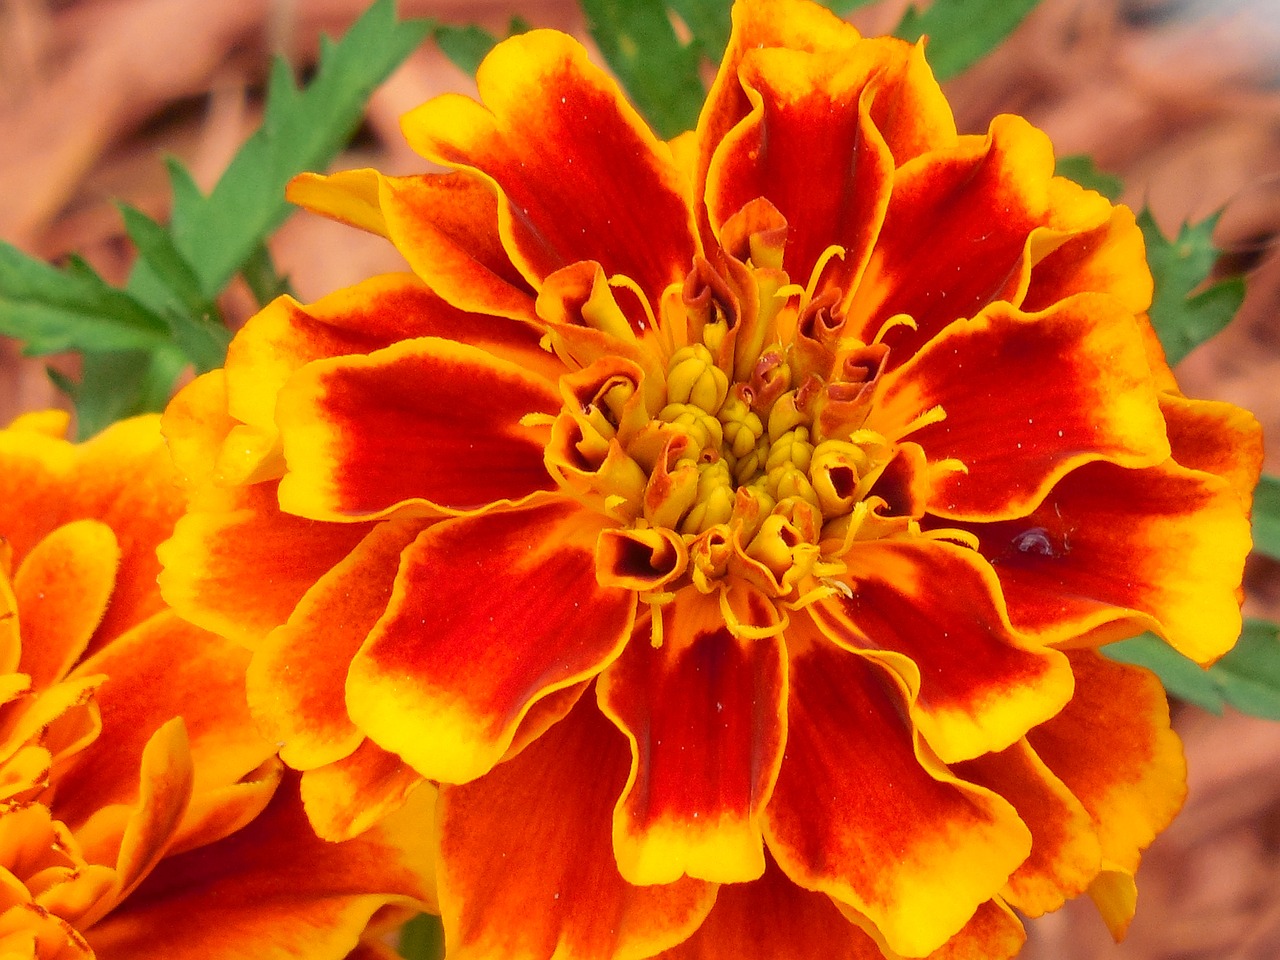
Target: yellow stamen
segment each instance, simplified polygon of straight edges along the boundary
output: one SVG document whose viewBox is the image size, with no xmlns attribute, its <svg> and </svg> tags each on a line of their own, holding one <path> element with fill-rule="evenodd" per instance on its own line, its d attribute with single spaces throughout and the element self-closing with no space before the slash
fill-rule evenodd
<svg viewBox="0 0 1280 960">
<path fill-rule="evenodd" d="M 936 529 L 920 531 L 919 535 L 922 539 L 931 540 L 943 540 L 956 543 L 977 551 L 980 546 L 979 538 L 970 531 L 957 528 L 940 528 Z"/>
<path fill-rule="evenodd" d="M 918 326 L 915 320 L 910 316 L 906 314 L 896 314 L 885 321 L 872 341 L 872 345 L 876 345 L 880 343 L 885 335 L 891 330 L 899 326 L 905 326 L 914 331 L 918 330 Z"/>
<path fill-rule="evenodd" d="M 946 413 L 942 405 L 936 405 L 917 416 L 900 431 L 889 436 L 893 442 L 897 442 L 917 431 L 927 426 L 942 422 L 946 419 Z"/>
<path fill-rule="evenodd" d="M 727 597 L 728 591 L 722 588 L 719 595 L 719 605 L 727 627 L 732 635 L 740 639 L 751 640 L 763 639 L 783 633 L 789 619 L 784 615 L 781 622 L 773 625 L 757 626 L 750 626 L 742 623 L 733 611 Z"/>
</svg>

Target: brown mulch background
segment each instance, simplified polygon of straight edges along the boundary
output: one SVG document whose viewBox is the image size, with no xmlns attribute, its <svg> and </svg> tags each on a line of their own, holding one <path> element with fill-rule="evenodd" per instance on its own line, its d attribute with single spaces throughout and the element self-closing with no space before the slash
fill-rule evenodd
<svg viewBox="0 0 1280 960">
<path fill-rule="evenodd" d="M 1251 288 L 1242 314 L 1227 332 L 1189 357 L 1177 371 L 1187 394 L 1235 401 L 1257 412 L 1271 438 L 1280 432 L 1280 0 L 1046 0 L 1003 49 L 948 87 L 962 130 L 979 133 L 997 112 L 1019 112 L 1049 132 L 1061 153 L 1090 152 L 1103 169 L 1123 176 L 1130 205 L 1149 202 L 1166 230 L 1226 206 L 1217 234 L 1232 268 L 1247 271 Z M 167 211 L 163 155 L 183 157 L 206 190 L 257 120 L 269 53 L 280 50 L 305 71 L 321 32 L 340 33 L 364 4 L 357 0 L 0 0 L 0 238 L 54 260 L 77 250 L 109 278 L 122 279 L 132 256 L 110 197 L 120 197 L 159 217 Z M 1191 793 L 1184 814 L 1150 851 L 1139 877 L 1139 913 L 1125 944 L 1114 946 L 1086 901 L 1033 923 L 1025 956 L 1037 960 L 1272 960 L 1280 956 L 1280 725 L 1233 715 L 1221 718 L 1179 705 L 1175 716 L 1191 762 Z M 289 221 L 271 246 L 304 300 L 399 263 L 383 242 L 302 214 Z M 399 138 L 397 116 L 435 93 L 474 86 L 434 50 L 420 50 L 377 93 L 355 144 L 336 166 L 376 165 L 392 173 L 421 167 Z M 401 0 L 401 13 L 502 27 L 514 11 L 532 23 L 584 33 L 572 2 Z M 0 348 L 0 423 L 18 412 L 59 402 L 39 362 L 21 359 L 9 343 Z M 1249 567 L 1247 612 L 1280 619 L 1280 564 L 1257 560 Z M 869 7 L 854 19 L 869 33 L 891 28 L 902 2 Z M 243 321 L 248 299 L 231 297 L 227 312 Z M 1273 444 L 1266 468 L 1280 474 L 1280 444 Z"/>
</svg>

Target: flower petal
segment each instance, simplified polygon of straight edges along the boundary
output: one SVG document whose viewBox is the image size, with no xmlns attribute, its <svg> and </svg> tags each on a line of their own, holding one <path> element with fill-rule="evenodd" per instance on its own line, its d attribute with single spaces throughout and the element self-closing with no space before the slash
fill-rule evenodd
<svg viewBox="0 0 1280 960">
<path fill-rule="evenodd" d="M 354 169 L 327 175 L 309 172 L 299 174 L 290 180 L 286 188 L 286 199 L 311 212 L 358 228 L 383 237 L 388 237 L 388 230 L 379 202 L 379 185 L 384 176 L 374 169 Z"/>
<path fill-rule="evenodd" d="M 457 169 L 478 171 L 491 181 L 499 193 L 498 221 L 504 247 L 525 278 L 535 286 L 557 269 L 582 260 L 597 260 L 608 275 L 622 274 L 634 280 L 655 305 L 666 286 L 681 281 L 690 268 L 697 247 L 683 179 L 666 144 L 657 139 L 604 71 L 590 63 L 580 43 L 563 34 L 539 29 L 499 43 L 480 66 L 476 78 L 483 105 L 457 95 L 442 95 L 404 116 L 402 124 L 410 144 L 428 159 Z"/>
<path fill-rule="evenodd" d="M 727 220 L 755 198 L 764 197 L 784 216 L 788 228 L 783 266 L 791 277 L 805 284 L 830 245 L 838 244 L 847 252 L 824 271 L 825 284 L 849 291 L 869 258 L 886 209 L 893 180 L 893 158 L 870 119 L 871 94 L 866 90 L 878 73 L 906 50 L 902 42 L 890 39 L 857 43 L 849 51 L 822 56 L 792 49 L 763 49 L 745 55 L 738 75 L 753 108 L 750 114 L 727 134 L 717 147 L 707 174 L 706 202 L 712 228 L 719 234 Z"/>
<path fill-rule="evenodd" d="M 1132 211 L 1127 206 L 1119 205 L 1112 208 L 1110 218 L 1103 224 L 1072 237 L 1033 266 L 1026 295 L 1020 306 L 1024 311 L 1031 312 L 1047 309 L 1057 302 L 1081 292 L 1104 292 L 1116 297 L 1134 314 L 1142 313 L 1150 307 L 1153 295 L 1153 280 L 1145 258 L 1145 242 Z"/>
<path fill-rule="evenodd" d="M 554 413 L 561 405 L 554 384 L 514 363 L 467 344 L 429 337 L 402 342 L 367 356 L 344 357 L 314 362 L 294 375 L 278 397 L 276 412 L 289 469 L 279 488 L 281 509 L 303 516 L 334 521 L 385 516 L 406 505 L 464 511 L 502 501 L 513 502 L 555 486 L 542 465 L 546 428 L 521 425 L 521 418 L 530 413 Z"/>
<path fill-rule="evenodd" d="M 966 469 L 939 471 L 928 510 L 943 517 L 989 521 L 1023 516 L 1039 503 L 1057 480 L 1082 463 L 1104 459 L 1122 466 L 1147 467 L 1167 458 L 1169 450 L 1156 392 L 1146 361 L 1136 320 L 1109 297 L 1083 294 L 1040 314 L 1024 315 L 1005 305 L 994 305 L 970 321 L 954 324 L 903 365 L 885 375 L 868 427 L 896 436 L 927 411 L 940 405 L 946 417 L 911 431 L 911 439 L 923 447 L 931 462 L 958 458 Z"/>
<path fill-rule="evenodd" d="M 591 697 L 583 697 L 570 714 L 514 758 L 473 783 L 440 789 L 440 906 L 451 957 L 466 960 L 618 960 L 650 956 L 685 939 L 701 923 L 715 900 L 715 885 L 687 878 L 665 885 L 631 886 L 617 872 L 610 840 L 610 811 L 627 778 L 628 756 L 624 738 L 599 713 Z"/>
<path fill-rule="evenodd" d="M 791 881 L 770 857 L 762 877 L 752 882 L 726 885 L 719 890 L 714 908 L 699 928 L 687 941 L 657 956 L 654 960 L 742 960 L 751 956 L 772 960 L 883 960 L 884 956 L 871 938 L 842 915 L 827 895 L 808 891 Z"/>
<path fill-rule="evenodd" d="M 13 582 L 21 633 L 21 658 L 17 670 L 30 676 L 32 690 L 37 692 L 62 679 L 84 652 L 105 612 L 115 584 L 120 552 L 115 535 L 109 527 L 95 520 L 79 520 L 60 526 L 37 543 L 18 566 Z"/>
<path fill-rule="evenodd" d="M 909 708 L 912 721 L 929 746 L 947 763 L 1010 747 L 1032 727 L 1054 716 L 1071 697 L 1073 676 L 1063 653 L 1031 646 L 1010 627 L 998 583 L 988 564 L 971 550 L 939 541 L 898 541 L 857 543 L 844 558 L 853 595 L 839 594 L 813 605 L 813 616 L 824 633 L 842 647 L 867 653 L 900 673 L 912 691 L 918 691 Z M 901 656 L 878 658 L 879 650 Z"/>
<path fill-rule="evenodd" d="M 981 904 L 995 895 L 1031 848 L 1030 835 L 1008 802 L 986 790 L 958 781 L 918 743 L 902 717 L 907 697 L 898 680 L 876 663 L 832 645 L 805 615 L 794 616 L 786 634 L 790 655 L 787 749 L 774 793 L 765 814 L 765 841 L 785 873 L 802 886 L 828 894 L 854 908 L 874 924 L 892 951 L 916 958 L 938 948 L 963 927 Z"/>
<path fill-rule="evenodd" d="M 1085 892 L 1102 867 L 1102 851 L 1089 814 L 1080 802 L 1049 769 L 1024 740 L 1001 752 L 982 756 L 953 768 L 958 777 L 986 787 L 1009 800 L 1032 832 L 1032 853 L 1011 877 L 1002 895 L 1023 913 L 1034 918 L 1061 907 L 1065 900 Z"/>
<path fill-rule="evenodd" d="M 218 459 L 219 481 L 241 483 L 278 477 L 284 470 L 279 458 L 275 414 L 278 395 L 291 375 L 310 362 L 342 356 L 365 355 L 410 338 L 433 336 L 465 342 L 555 380 L 563 370 L 562 363 L 539 346 L 540 329 L 524 322 L 464 312 L 441 299 L 412 274 L 391 274 L 374 277 L 305 306 L 288 297 L 277 298 L 250 319 L 228 348 L 226 405 L 231 415 L 246 427 L 236 427 L 236 444 L 226 444 Z M 257 457 L 236 470 L 234 457 L 241 457 L 246 435 Z M 267 469 L 278 462 L 275 473 Z"/>
<path fill-rule="evenodd" d="M 685 874 L 714 882 L 732 883 L 759 878 L 765 868 L 759 817 L 773 789 L 785 741 L 786 655 L 779 634 L 753 639 L 736 638 L 727 628 L 718 598 L 688 587 L 653 615 L 663 617 L 662 646 L 655 649 L 648 641 L 649 625 L 642 624 L 622 655 L 602 673 L 596 688 L 601 708 L 629 738 L 632 755 L 631 773 L 613 816 L 615 852 L 622 875 L 633 884 L 670 883 Z M 741 605 L 755 616 L 753 626 L 778 626 L 774 604 L 748 586 Z"/>
<path fill-rule="evenodd" d="M 1238 496 L 1246 512 L 1251 509 L 1253 494 L 1262 470 L 1263 443 L 1261 426 L 1253 414 L 1231 404 L 1218 401 L 1195 400 L 1163 393 L 1161 400 L 1174 460 L 1182 466 L 1210 473 L 1227 481 Z"/>
<path fill-rule="evenodd" d="M 1070 654 L 1076 677 L 1076 695 L 1058 716 L 1029 733 L 1028 742 L 1048 767 L 1083 804 L 1093 818 L 1105 860 L 1131 874 L 1137 870 L 1140 852 L 1170 823 L 1185 799 L 1186 766 L 1178 736 L 1171 731 L 1164 690 L 1155 675 L 1144 669 L 1114 662 L 1092 651 L 1081 650 Z"/>
<path fill-rule="evenodd" d="M 1009 960 L 1016 956 L 1026 941 L 1026 932 L 1020 920 L 1000 897 L 995 897 L 980 905 L 968 922 L 942 946 L 928 954 L 924 960 Z M 903 960 L 902 956 L 891 949 L 868 920 L 849 907 L 836 901 L 836 905 L 850 921 L 860 926 L 876 945 L 885 960 Z"/>
<path fill-rule="evenodd" d="M 1142 470 L 1127 470 L 1105 463 L 1085 465 L 1064 477 L 1030 515 L 1020 520 L 971 526 L 1000 578 L 1014 624 L 1046 643 L 1094 644 L 1152 629 L 1162 634 L 1176 649 L 1200 663 L 1210 663 L 1233 646 L 1241 625 L 1237 588 L 1251 541 L 1249 525 L 1238 496 L 1226 480 L 1168 462 Z"/>
<path fill-rule="evenodd" d="M 715 246 L 715 234 L 705 220 L 708 211 L 702 202 L 714 152 L 729 132 L 750 113 L 753 107 L 739 79 L 739 71 L 743 58 L 753 50 L 779 47 L 807 51 L 828 51 L 835 54 L 851 52 L 862 37 L 853 26 L 816 4 L 787 0 L 767 0 L 763 2 L 734 4 L 732 11 L 732 28 L 727 48 L 700 115 L 696 135 L 699 149 L 695 174 L 695 200 L 704 242 L 709 250 Z"/>
<path fill-rule="evenodd" d="M 281 512 L 277 500 L 275 482 L 228 489 L 206 487 L 192 499 L 190 512 L 177 523 L 172 538 L 160 546 L 158 553 L 164 568 L 158 581 L 165 600 L 187 620 L 253 648 L 269 631 L 285 622 L 306 591 L 360 541 L 372 525 L 322 523 Z"/>
<path fill-rule="evenodd" d="M 595 675 L 618 656 L 632 628 L 635 604 L 634 593 L 597 585 L 593 554 L 603 521 L 563 498 L 535 508 L 445 521 L 426 530 L 405 551 L 387 611 L 352 662 L 347 688 L 348 709 L 355 723 L 381 746 L 398 754 L 428 779 L 463 783 L 485 773 L 505 754 L 524 715 L 538 699 Z"/>
<path fill-rule="evenodd" d="M 264 735 L 278 745 L 281 758 L 295 769 L 308 770 L 338 761 L 358 748 L 365 736 L 348 717 L 345 694 L 349 665 L 372 628 L 386 610 L 402 552 L 424 528 L 426 521 L 381 522 L 344 558 L 322 575 L 298 603 L 287 623 L 272 631 L 255 652 L 245 680 L 249 705 Z"/>
<path fill-rule="evenodd" d="M 330 841 L 345 841 L 358 836 L 393 812 L 401 808 L 416 788 L 423 783 L 423 778 L 399 758 L 366 739 L 349 755 L 325 766 L 304 772 L 301 781 L 301 795 L 309 820 L 319 836 Z"/>
<path fill-rule="evenodd" d="M 250 956 L 267 960 L 346 956 L 355 946 L 371 916 L 385 904 L 411 904 L 428 907 L 434 902 L 432 854 L 421 825 L 431 820 L 434 792 L 420 790 L 415 802 L 391 820 L 357 840 L 336 844 L 320 840 L 311 830 L 298 799 L 295 781 L 283 784 L 265 811 L 244 829 L 219 842 L 165 859 L 127 901 L 85 934 L 99 960 L 202 960 L 214 956 Z M 208 909 L 209 892 L 216 891 L 218 910 Z"/>
<path fill-rule="evenodd" d="M 181 715 L 194 765 L 194 789 L 201 791 L 236 782 L 275 753 L 272 744 L 259 735 L 244 701 L 244 672 L 250 655 L 242 647 L 183 621 L 169 611 L 149 619 L 78 666 L 72 678 L 106 674 L 95 698 L 101 715 L 102 734 L 57 774 L 58 816 L 74 827 L 104 805 L 132 800 L 139 764 L 153 733 Z"/>
<path fill-rule="evenodd" d="M 1033 265 L 1069 237 L 1106 223 L 1113 209 L 1106 198 L 1053 175 L 1053 152 L 1047 136 L 1017 116 L 1003 115 L 992 121 L 988 137 L 962 137 L 955 145 L 921 155 L 899 168 L 876 249 L 850 306 L 850 333 L 869 343 L 889 318 L 902 313 L 912 317 L 917 327 L 896 326 L 884 338 L 899 361 L 913 354 L 955 319 L 972 316 L 994 301 L 1004 300 L 1017 305 L 1024 295 Z"/>
<path fill-rule="evenodd" d="M 392 241 L 414 270 L 437 294 L 461 309 L 495 316 L 533 319 L 534 292 L 510 260 L 499 235 L 499 205 L 492 189 L 482 177 L 464 173 L 407 177 L 382 177 L 379 198 Z"/>
</svg>

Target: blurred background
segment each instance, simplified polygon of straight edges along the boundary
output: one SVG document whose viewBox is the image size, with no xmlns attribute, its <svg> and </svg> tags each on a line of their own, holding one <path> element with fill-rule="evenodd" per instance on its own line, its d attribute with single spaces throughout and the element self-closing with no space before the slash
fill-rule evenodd
<svg viewBox="0 0 1280 960">
<path fill-rule="evenodd" d="M 1149 204 L 1166 233 L 1225 207 L 1217 232 L 1222 271 L 1246 272 L 1250 288 L 1242 313 L 1226 332 L 1190 355 L 1177 371 L 1186 394 L 1241 403 L 1258 414 L 1270 439 L 1280 436 L 1280 0 L 1045 0 L 1000 51 L 946 86 L 962 132 L 982 132 L 996 113 L 1018 112 L 1049 133 L 1060 154 L 1090 153 L 1102 170 L 1123 177 L 1130 206 Z M 365 5 L 360 0 L 0 0 L 0 238 L 55 262 L 76 250 L 113 283 L 123 281 L 133 257 L 112 198 L 122 198 L 158 218 L 167 216 L 168 191 L 162 158 L 182 157 L 206 191 L 258 121 L 270 55 L 282 52 L 305 79 L 322 33 L 340 34 Z M 1027 960 L 1270 960 L 1280 959 L 1280 724 L 1175 704 L 1175 719 L 1190 760 L 1190 796 L 1182 816 L 1151 850 L 1139 874 L 1139 914 L 1124 945 L 1114 945 L 1086 900 L 1030 924 Z M 291 219 L 271 243 L 277 263 L 305 301 L 403 262 L 385 242 L 303 213 Z M 398 115 L 443 90 L 474 92 L 474 84 L 432 47 L 417 51 L 374 96 L 364 123 L 336 168 L 373 165 L 393 174 L 424 169 L 399 138 Z M 400 0 L 400 15 L 481 24 L 502 35 L 511 15 L 586 36 L 573 0 Z M 61 403 L 39 360 L 23 360 L 10 342 L 0 346 L 0 423 L 19 412 Z M 1255 558 L 1248 569 L 1246 613 L 1280 620 L 1280 564 Z M 904 2 L 888 0 L 860 11 L 853 19 L 867 34 L 888 31 L 898 22 Z M 253 302 L 246 291 L 231 291 L 223 308 L 234 323 L 243 322 Z M 1280 442 L 1270 444 L 1266 470 L 1280 474 Z"/>
</svg>

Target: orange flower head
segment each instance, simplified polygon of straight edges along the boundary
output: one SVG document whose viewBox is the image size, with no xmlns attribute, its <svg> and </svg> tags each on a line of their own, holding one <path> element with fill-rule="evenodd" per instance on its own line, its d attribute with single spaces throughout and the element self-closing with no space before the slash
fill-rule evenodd
<svg viewBox="0 0 1280 960">
<path fill-rule="evenodd" d="M 301 778 L 313 822 L 325 836 L 351 836 L 394 807 L 419 777 L 440 783 L 440 898 L 448 941 L 459 958 L 1011 957 L 1024 937 L 1012 908 L 1034 917 L 1087 890 L 1118 935 L 1130 918 L 1138 856 L 1179 808 L 1185 775 L 1161 688 L 1150 673 L 1103 659 L 1093 648 L 1150 629 L 1200 663 L 1219 657 L 1235 641 L 1249 498 L 1260 464 L 1257 424 L 1239 409 L 1180 396 L 1146 317 L 1153 286 L 1132 212 L 1057 176 L 1048 139 L 1020 118 L 997 117 L 986 136 L 960 136 L 919 45 L 869 38 L 804 0 L 741 0 L 728 49 L 695 132 L 662 143 L 572 38 L 541 30 L 500 43 L 478 71 L 480 101 L 443 95 L 404 117 L 411 145 L 450 173 L 391 178 L 370 170 L 295 179 L 290 195 L 301 204 L 390 238 L 414 272 L 376 278 L 307 306 L 282 298 L 251 320 L 232 345 L 226 368 L 195 381 L 169 408 L 167 428 L 193 500 L 163 553 L 165 596 L 193 621 L 251 644 L 250 708 Z"/>
<path fill-rule="evenodd" d="M 348 844 L 327 844 L 315 838 L 298 800 L 297 787 L 254 726 L 242 694 L 248 653 L 232 642 L 185 623 L 164 607 L 156 585 L 156 545 L 169 535 L 183 504 L 156 417 L 124 421 L 79 447 L 64 440 L 65 414 L 30 414 L 0 433 L 0 874 L 0 955 L 17 960 L 191 960 L 224 957 L 346 957 L 375 910 L 433 903 L 433 862 L 416 829 L 433 802 L 430 790 L 378 830 Z"/>
</svg>

